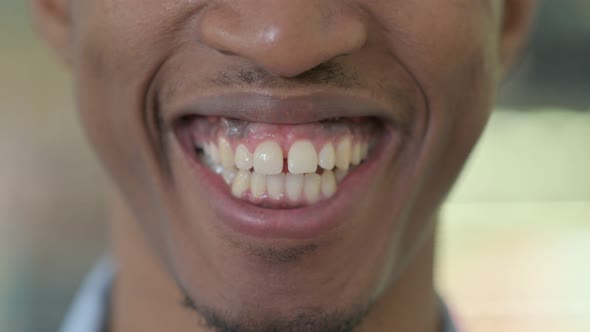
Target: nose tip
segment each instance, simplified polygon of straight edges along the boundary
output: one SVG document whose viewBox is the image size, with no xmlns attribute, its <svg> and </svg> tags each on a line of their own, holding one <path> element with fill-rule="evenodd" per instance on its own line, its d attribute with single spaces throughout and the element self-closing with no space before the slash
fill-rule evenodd
<svg viewBox="0 0 590 332">
<path fill-rule="evenodd" d="M 227 1 L 210 9 L 201 16 L 199 31 L 201 43 L 226 54 L 236 55 L 245 58 L 271 74 L 284 77 L 296 76 L 336 57 L 356 52 L 364 46 L 367 36 L 367 29 L 363 15 L 344 1 L 318 0 L 313 1 L 297 0 L 263 0 L 240 0 L 235 2 Z"/>
</svg>

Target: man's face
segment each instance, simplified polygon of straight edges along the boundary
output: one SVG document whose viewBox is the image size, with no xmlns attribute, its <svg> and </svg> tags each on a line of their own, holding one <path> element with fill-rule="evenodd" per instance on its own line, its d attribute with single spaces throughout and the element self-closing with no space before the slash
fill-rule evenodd
<svg viewBox="0 0 590 332">
<path fill-rule="evenodd" d="M 69 10 L 68 57 L 72 67 L 81 119 L 91 142 L 171 274 L 211 324 L 260 329 L 300 324 L 323 331 L 350 325 L 380 297 L 432 231 L 435 214 L 488 120 L 505 50 L 507 6 L 502 1 L 448 0 L 364 0 L 360 1 L 312 0 L 287 1 L 271 0 L 207 1 L 143 0 L 72 0 Z"/>
</svg>

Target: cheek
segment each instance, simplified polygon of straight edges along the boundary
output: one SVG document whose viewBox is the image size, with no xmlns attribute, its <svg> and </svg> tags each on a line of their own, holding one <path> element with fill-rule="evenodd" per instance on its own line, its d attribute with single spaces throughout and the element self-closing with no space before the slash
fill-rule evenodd
<svg viewBox="0 0 590 332">
<path fill-rule="evenodd" d="M 456 178 L 464 163 L 480 136 L 491 114 L 496 92 L 496 78 L 494 70 L 496 58 L 490 43 L 485 36 L 479 36 L 471 41 L 466 40 L 461 44 L 452 46 L 457 49 L 447 51 L 431 70 L 442 68 L 437 76 L 429 75 L 429 80 L 423 84 L 425 93 L 429 101 L 429 107 L 428 132 L 426 136 L 424 145 L 432 166 L 433 182 L 444 188 L 449 188 Z M 441 61 L 446 58 L 450 60 Z"/>
<path fill-rule="evenodd" d="M 407 237 L 408 243 L 420 235 L 426 222 L 432 220 L 433 215 L 453 184 L 484 127 L 489 117 L 494 99 L 497 76 L 495 70 L 497 62 L 495 20 L 479 1 L 458 0 L 456 6 L 451 6 L 448 1 L 425 0 L 418 2 L 407 2 L 396 8 L 384 1 L 374 1 L 382 7 L 374 12 L 385 13 L 379 18 L 386 35 L 388 48 L 412 75 L 422 92 L 426 107 L 419 120 L 423 132 L 416 133 L 421 145 L 416 157 L 417 162 L 413 178 L 418 179 L 415 188 L 416 206 L 411 213 L 411 219 L 416 221 L 409 226 L 408 232 L 413 234 Z"/>
<path fill-rule="evenodd" d="M 92 48 L 87 48 L 77 64 L 75 84 L 78 108 L 83 126 L 91 144 L 105 167 L 116 179 L 128 182 L 140 176 L 144 171 L 145 166 L 142 161 L 140 136 L 142 132 L 137 123 L 138 115 L 141 111 L 140 104 L 135 99 L 130 97 L 134 92 L 131 85 L 121 84 L 124 78 L 117 79 L 111 74 L 112 70 L 107 63 L 102 61 L 101 53 Z"/>
<path fill-rule="evenodd" d="M 150 112 L 146 111 L 147 93 L 152 72 L 157 68 L 157 64 L 162 58 L 161 51 L 155 47 L 158 26 L 146 28 L 144 34 L 136 34 L 137 28 L 132 19 L 124 20 L 107 12 L 108 1 L 97 1 L 84 10 L 94 10 L 94 15 L 80 16 L 74 39 L 75 59 L 75 93 L 82 123 L 92 146 L 114 182 L 124 191 L 126 197 L 133 197 L 132 207 L 139 212 L 147 207 L 157 207 L 160 201 L 156 198 L 158 185 L 161 181 L 151 142 L 154 138 L 148 134 Z"/>
<path fill-rule="evenodd" d="M 115 154 L 135 166 L 140 165 L 143 158 L 141 151 L 149 150 L 144 143 L 153 138 L 147 137 L 148 121 L 153 114 L 148 113 L 148 92 L 155 73 L 173 47 L 174 40 L 170 36 L 170 28 L 177 17 L 173 13 L 182 5 L 177 2 L 149 0 L 115 0 L 93 1 L 87 0 L 75 5 L 75 33 L 72 37 L 74 48 L 74 65 L 76 93 L 82 116 L 90 137 L 101 153 L 105 150 L 105 155 Z M 182 6 L 188 6 L 183 2 Z"/>
<path fill-rule="evenodd" d="M 425 83 L 425 93 L 429 101 L 429 108 L 426 134 L 424 138 L 421 167 L 424 179 L 422 188 L 423 192 L 421 206 L 437 206 L 448 193 L 457 178 L 474 146 L 478 140 L 490 116 L 495 98 L 495 79 L 490 64 L 493 57 L 483 47 L 476 50 L 472 49 L 460 54 L 453 54 L 454 63 L 448 66 L 447 76 L 438 80 L 434 79 L 429 83 Z"/>
</svg>

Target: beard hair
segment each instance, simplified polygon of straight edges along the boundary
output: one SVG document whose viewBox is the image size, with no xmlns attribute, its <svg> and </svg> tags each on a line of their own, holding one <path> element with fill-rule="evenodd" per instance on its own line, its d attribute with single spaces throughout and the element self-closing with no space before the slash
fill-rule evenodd
<svg viewBox="0 0 590 332">
<path fill-rule="evenodd" d="M 355 306 L 354 309 L 347 311 L 334 311 L 330 312 L 319 309 L 315 310 L 310 310 L 292 315 L 292 317 L 280 318 L 276 318 L 270 317 L 265 320 L 255 320 L 249 317 L 242 317 L 234 318 L 237 316 L 197 304 L 190 296 L 186 295 L 182 305 L 196 311 L 203 319 L 208 328 L 218 332 L 351 332 L 358 326 L 369 310 L 369 306 Z"/>
</svg>

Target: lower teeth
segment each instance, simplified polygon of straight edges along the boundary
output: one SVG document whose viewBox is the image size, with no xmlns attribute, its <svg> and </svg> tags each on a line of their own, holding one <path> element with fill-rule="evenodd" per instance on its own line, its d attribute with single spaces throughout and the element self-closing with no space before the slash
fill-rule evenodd
<svg viewBox="0 0 590 332">
<path fill-rule="evenodd" d="M 284 205 L 289 205 L 294 206 L 304 204 L 313 204 L 331 197 L 337 192 L 337 186 L 344 178 L 348 174 L 349 170 L 336 169 L 332 170 L 321 170 L 320 172 L 303 174 L 283 173 L 272 175 L 261 174 L 253 170 L 240 170 L 234 167 L 230 169 L 226 168 L 212 160 L 209 156 L 205 154 L 201 158 L 204 164 L 208 166 L 212 171 L 223 178 L 224 182 L 228 185 L 233 196 L 237 198 L 248 200 L 254 203 L 265 203 L 272 202 Z"/>
</svg>

